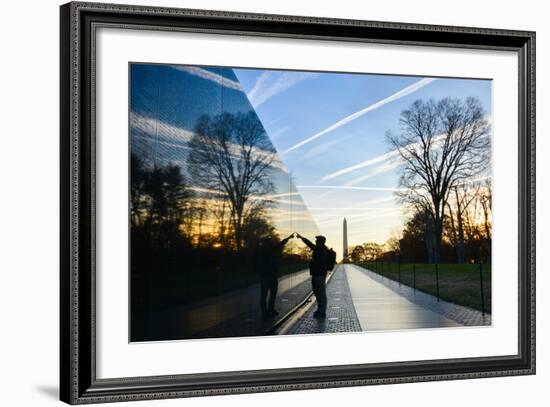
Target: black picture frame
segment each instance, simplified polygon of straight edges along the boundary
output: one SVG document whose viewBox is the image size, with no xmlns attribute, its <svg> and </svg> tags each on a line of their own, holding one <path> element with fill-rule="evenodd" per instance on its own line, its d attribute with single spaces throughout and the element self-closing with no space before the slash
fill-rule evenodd
<svg viewBox="0 0 550 407">
<path fill-rule="evenodd" d="M 60 225 L 60 399 L 67 403 L 76 404 L 304 389 L 531 374 L 535 373 L 535 32 L 304 17 L 89 3 L 73 2 L 60 6 L 60 145 L 61 151 L 60 182 L 61 186 Z M 515 355 L 436 360 L 276 369 L 264 370 L 104 379 L 96 379 L 95 306 L 95 148 L 95 105 L 94 36 L 96 27 L 108 25 L 135 30 L 169 30 L 224 34 L 367 42 L 423 46 L 436 46 L 490 50 L 505 50 L 517 52 L 519 61 L 519 165 L 518 169 L 519 231 L 519 287 L 519 352 Z"/>
</svg>

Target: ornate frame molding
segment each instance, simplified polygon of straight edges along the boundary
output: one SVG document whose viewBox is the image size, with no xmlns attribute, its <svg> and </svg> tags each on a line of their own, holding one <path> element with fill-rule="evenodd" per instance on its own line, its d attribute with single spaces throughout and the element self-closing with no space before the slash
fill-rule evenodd
<svg viewBox="0 0 550 407">
<path fill-rule="evenodd" d="M 71 404 L 77 404 L 305 389 L 533 374 L 535 370 L 535 32 L 520 31 L 294 16 L 254 14 L 217 11 L 74 2 L 60 6 L 61 31 L 60 46 L 61 193 L 60 354 L 60 399 Z M 95 365 L 95 134 L 95 29 L 100 26 L 113 26 L 130 29 L 186 31 L 223 34 L 351 41 L 516 51 L 519 57 L 519 243 L 519 354 L 510 356 L 333 366 L 131 378 L 97 379 Z"/>
</svg>

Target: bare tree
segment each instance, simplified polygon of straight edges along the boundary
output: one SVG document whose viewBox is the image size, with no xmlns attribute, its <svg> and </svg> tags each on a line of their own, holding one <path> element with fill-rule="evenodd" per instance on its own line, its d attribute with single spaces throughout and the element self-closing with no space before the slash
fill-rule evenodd
<svg viewBox="0 0 550 407">
<path fill-rule="evenodd" d="M 223 193 L 222 199 L 227 200 L 229 208 L 231 224 L 234 234 L 235 245 L 238 251 L 243 245 L 243 228 L 249 215 L 256 214 L 259 206 L 266 205 L 266 201 L 250 199 L 254 196 L 260 196 L 272 192 L 274 188 L 271 178 L 271 165 L 274 159 L 274 151 L 262 125 L 256 115 L 251 112 L 247 114 L 234 114 L 224 113 L 213 117 L 209 116 L 202 116 L 198 121 L 195 127 L 195 133 L 189 144 L 190 150 L 188 161 L 189 174 L 203 186 Z"/>
<path fill-rule="evenodd" d="M 403 242 L 405 242 L 405 255 L 412 261 L 422 261 L 423 257 L 419 254 L 421 249 L 423 246 L 427 254 L 426 258 L 429 263 L 433 263 L 434 244 L 433 221 L 432 216 L 424 209 L 420 208 L 412 213 L 410 219 L 407 221 L 403 230 Z M 415 244 L 416 241 L 420 244 Z"/>
<path fill-rule="evenodd" d="M 365 259 L 368 261 L 374 261 L 378 260 L 381 256 L 383 252 L 383 249 L 381 245 L 377 243 L 373 242 L 368 242 L 363 244 L 364 250 Z"/>
<path fill-rule="evenodd" d="M 492 236 L 492 227 L 490 218 L 492 209 L 492 188 L 491 181 L 492 180 L 488 179 L 484 181 L 483 188 L 479 188 L 478 194 L 478 198 L 480 203 L 482 207 L 484 219 L 485 237 L 487 240 L 491 240 Z"/>
<path fill-rule="evenodd" d="M 137 227 L 143 224 L 143 219 L 146 215 L 147 203 L 146 186 L 148 174 L 145 168 L 144 161 L 134 154 L 131 154 L 131 165 L 130 169 L 131 173 L 130 196 L 130 203 L 131 223 L 132 227 Z"/>
<path fill-rule="evenodd" d="M 351 257 L 353 262 L 360 262 L 364 260 L 365 258 L 365 250 L 363 246 L 359 245 L 358 245 L 353 248 L 353 249 L 351 253 Z"/>
<path fill-rule="evenodd" d="M 453 197 L 452 195 L 453 205 L 451 205 L 450 199 L 447 203 L 453 238 L 457 254 L 457 262 L 462 265 L 465 261 L 465 244 L 464 221 L 464 215 L 470 205 L 478 196 L 479 187 L 464 184 L 460 185 L 456 185 L 451 188 Z"/>
<path fill-rule="evenodd" d="M 131 175 L 130 192 L 131 198 L 130 202 L 131 206 L 130 215 L 131 225 L 135 232 L 140 234 L 147 239 L 155 242 L 160 246 L 167 247 L 184 237 L 181 228 L 190 217 L 190 203 L 193 195 L 187 186 L 179 166 L 171 164 L 164 166 L 157 166 L 149 167 L 144 164 L 144 160 L 132 153 L 131 158 Z"/>
<path fill-rule="evenodd" d="M 485 170 L 490 158 L 490 139 L 488 135 L 490 129 L 479 100 L 470 97 L 465 100 L 446 98 L 436 102 L 432 100 L 427 101 L 417 100 L 409 109 L 402 111 L 400 119 L 401 131 L 399 135 L 388 134 L 388 141 L 396 150 L 403 163 L 400 185 L 406 190 L 399 195 L 403 201 L 412 205 L 417 211 L 426 210 L 433 220 L 434 230 L 434 262 L 440 262 L 443 222 L 449 194 L 453 187 Z"/>
<path fill-rule="evenodd" d="M 387 257 L 396 260 L 400 260 L 401 245 L 401 241 L 402 235 L 401 231 L 394 230 L 390 233 L 390 237 L 386 241 L 383 246 L 385 252 Z"/>
</svg>

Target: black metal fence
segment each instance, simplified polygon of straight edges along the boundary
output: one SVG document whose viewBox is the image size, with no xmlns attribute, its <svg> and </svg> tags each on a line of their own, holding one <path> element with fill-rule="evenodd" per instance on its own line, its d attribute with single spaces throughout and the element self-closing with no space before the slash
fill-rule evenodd
<svg viewBox="0 0 550 407">
<path fill-rule="evenodd" d="M 429 264 L 390 262 L 364 262 L 359 265 L 370 270 L 400 283 L 433 295 L 438 298 L 479 310 L 484 314 L 491 313 L 491 265 L 479 263 L 461 264 Z"/>
</svg>

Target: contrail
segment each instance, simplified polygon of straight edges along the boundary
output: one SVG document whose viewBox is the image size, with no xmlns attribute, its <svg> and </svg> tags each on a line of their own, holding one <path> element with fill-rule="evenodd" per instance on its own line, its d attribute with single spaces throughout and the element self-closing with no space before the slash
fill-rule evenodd
<svg viewBox="0 0 550 407">
<path fill-rule="evenodd" d="M 332 189 L 353 190 L 376 191 L 403 191 L 406 190 L 401 188 L 381 187 L 363 187 L 351 186 L 335 185 L 331 186 L 327 185 L 300 185 L 295 187 L 298 189 Z"/>
<path fill-rule="evenodd" d="M 233 89 L 241 91 L 243 90 L 239 82 L 230 79 L 223 76 L 199 67 L 191 66 L 185 66 L 171 65 L 172 68 L 181 71 L 191 74 L 216 83 L 227 88 Z"/>
<path fill-rule="evenodd" d="M 392 102 L 417 91 L 427 85 L 436 80 L 436 78 L 423 78 L 386 98 L 368 106 L 367 107 L 344 118 L 323 130 L 308 138 L 294 145 L 283 152 L 283 153 L 287 153 L 296 149 L 350 122 L 362 116 L 371 111 L 379 108 L 388 103 Z"/>
<path fill-rule="evenodd" d="M 273 97 L 304 81 L 313 79 L 318 77 L 319 73 L 301 72 L 302 73 L 292 72 L 264 71 L 258 78 L 254 86 L 247 95 L 252 105 L 255 109 Z"/>
<path fill-rule="evenodd" d="M 393 151 L 376 156 L 370 159 L 364 161 L 360 163 L 338 170 L 323 177 L 320 179 L 323 181 L 329 180 L 348 173 L 377 164 L 385 163 L 399 155 L 398 150 L 393 150 Z"/>
<path fill-rule="evenodd" d="M 321 181 L 326 181 L 351 172 L 377 164 L 382 164 L 385 169 L 390 170 L 397 166 L 397 162 L 393 160 L 399 156 L 399 149 L 394 149 L 394 150 L 387 152 L 364 161 L 333 172 L 321 178 Z M 433 137 L 433 145 L 437 147 L 445 138 L 447 134 L 441 134 Z M 406 147 L 418 150 L 421 146 L 421 142 L 416 142 L 407 145 Z M 378 173 L 383 172 L 381 169 Z"/>
</svg>

